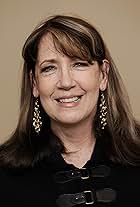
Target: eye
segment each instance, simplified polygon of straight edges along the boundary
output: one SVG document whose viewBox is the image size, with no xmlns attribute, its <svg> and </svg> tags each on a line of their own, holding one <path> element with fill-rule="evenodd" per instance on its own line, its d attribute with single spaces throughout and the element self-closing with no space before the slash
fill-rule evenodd
<svg viewBox="0 0 140 207">
<path fill-rule="evenodd" d="M 80 70 L 80 69 L 83 70 L 84 70 L 89 67 L 89 63 L 86 61 L 82 62 L 84 61 L 77 61 L 79 62 L 75 62 L 73 65 L 73 67 Z"/>
<path fill-rule="evenodd" d="M 45 67 L 44 66 L 41 70 L 41 73 L 44 73 L 48 75 L 53 74 L 56 70 L 57 69 L 56 66 L 52 65 L 50 65 Z"/>
</svg>

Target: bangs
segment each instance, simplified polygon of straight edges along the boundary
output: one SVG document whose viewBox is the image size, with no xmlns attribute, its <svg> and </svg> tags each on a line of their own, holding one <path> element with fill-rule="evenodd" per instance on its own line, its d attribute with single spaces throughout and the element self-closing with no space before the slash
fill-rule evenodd
<svg viewBox="0 0 140 207">
<path fill-rule="evenodd" d="M 29 71 L 31 70 L 33 71 L 35 70 L 35 66 L 37 59 L 39 47 L 40 42 L 43 37 L 48 34 L 51 35 L 54 45 L 55 49 L 59 52 L 71 58 L 76 58 L 88 61 L 91 65 L 93 61 L 97 61 L 100 66 L 102 63 L 102 61 L 105 57 L 105 50 L 104 43 L 98 32 L 92 27 L 78 20 L 73 22 L 70 18 L 67 21 L 60 18 L 58 22 L 55 18 L 53 20 L 47 21 L 42 24 L 35 29 L 28 38 L 25 43 L 22 51 L 22 55 Z"/>
<path fill-rule="evenodd" d="M 87 37 L 83 37 L 83 33 L 82 35 L 80 35 L 71 31 L 67 32 L 67 33 L 64 31 L 57 30 L 53 28 L 53 30 L 50 30 L 49 33 L 51 34 L 55 48 L 57 51 L 71 58 L 80 58 L 78 59 L 89 61 L 87 62 L 92 63 L 93 60 L 95 60 L 95 56 L 93 55 L 92 44 L 88 38 Z"/>
</svg>

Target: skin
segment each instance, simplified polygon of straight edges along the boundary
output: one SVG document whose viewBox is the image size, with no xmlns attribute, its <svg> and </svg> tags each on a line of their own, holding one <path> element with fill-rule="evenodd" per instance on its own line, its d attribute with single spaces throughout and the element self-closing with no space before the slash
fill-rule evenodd
<svg viewBox="0 0 140 207">
<path fill-rule="evenodd" d="M 66 158 L 64 154 L 64 156 L 68 163 L 72 163 L 79 167 L 81 167 L 90 157 L 94 147 L 95 141 L 94 133 L 92 127 L 93 120 L 96 113 L 97 103 L 99 94 L 99 90 L 105 90 L 107 86 L 108 76 L 108 64 L 106 60 L 104 60 L 101 69 L 96 61 L 93 62 L 92 65 L 85 61 L 77 59 L 72 59 L 57 51 L 54 45 L 52 40 L 51 35 L 48 34 L 41 39 L 39 46 L 37 62 L 35 69 L 35 77 L 33 85 L 33 95 L 36 97 L 40 96 L 41 103 L 44 109 L 49 116 L 51 121 L 51 127 L 55 134 L 62 140 L 64 144 L 71 156 Z M 75 102 L 70 98 L 74 97 Z M 75 158 L 75 153 L 77 153 L 77 158 Z M 81 96 L 77 101 L 77 97 Z"/>
</svg>

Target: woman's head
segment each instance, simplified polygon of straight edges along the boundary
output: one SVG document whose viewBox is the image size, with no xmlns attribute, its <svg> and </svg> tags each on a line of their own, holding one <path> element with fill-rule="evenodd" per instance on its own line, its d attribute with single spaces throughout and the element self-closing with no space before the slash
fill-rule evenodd
<svg viewBox="0 0 140 207">
<path fill-rule="evenodd" d="M 37 67 L 39 58 L 42 51 L 40 52 L 42 45 L 49 44 L 50 39 L 56 53 L 63 55 L 71 60 L 78 60 L 87 61 L 90 66 L 94 67 L 93 63 L 96 62 L 99 68 L 102 73 L 102 79 L 106 78 L 106 82 L 103 87 L 103 91 L 105 91 L 105 98 L 107 102 L 108 110 L 108 122 L 110 128 L 114 131 L 114 126 L 118 126 L 119 122 L 122 121 L 121 115 L 126 116 L 127 109 L 129 109 L 129 104 L 124 102 L 122 96 L 125 96 L 124 91 L 123 85 L 119 74 L 116 68 L 105 44 L 101 36 L 95 28 L 84 20 L 75 17 L 67 16 L 55 16 L 48 19 L 39 25 L 31 34 L 28 38 L 23 48 L 24 67 L 23 74 L 23 79 L 21 99 L 21 108 L 22 120 L 23 126 L 31 126 L 32 119 L 33 113 L 33 91 L 38 88 L 33 85 L 37 86 L 37 81 L 36 72 Z M 98 102 L 99 90 L 102 90 L 99 83 L 96 89 L 96 96 L 91 96 L 95 101 L 91 100 L 91 103 L 94 104 Z M 42 98 L 41 101 L 43 103 L 43 107 L 47 110 L 47 105 L 45 105 L 45 99 Z M 43 91 L 39 88 L 37 96 Z M 125 106 L 126 111 L 125 111 L 123 107 L 121 109 L 121 104 Z M 93 82 L 95 82 L 94 75 L 93 76 Z M 82 90 L 79 95 L 82 95 Z M 108 87 L 107 84 L 107 78 L 108 80 Z M 31 81 L 31 76 L 32 78 L 32 84 Z M 45 51 L 45 45 L 44 48 Z"/>
<path fill-rule="evenodd" d="M 37 78 L 35 72 L 38 65 L 40 54 L 43 47 L 42 45 L 46 45 L 46 48 L 44 46 L 44 51 L 50 43 L 51 42 L 53 48 L 57 54 L 63 55 L 71 61 L 70 66 L 79 60 L 93 68 L 94 73 L 95 71 L 94 67 L 96 65 L 104 71 L 102 75 L 102 79 L 106 79 L 104 86 L 100 86 L 105 90 L 106 89 L 108 64 L 107 60 L 105 60 L 106 52 L 104 43 L 100 35 L 95 28 L 86 22 L 80 19 L 75 17 L 63 16 L 55 16 L 40 24 L 33 32 L 29 37 L 26 42 L 23 49 L 24 64 L 23 79 L 23 83 L 21 101 L 21 108 L 24 108 L 24 120 L 26 125 L 26 117 L 30 114 L 28 113 L 33 113 L 33 94 L 34 82 Z M 93 86 L 92 96 L 89 96 L 89 104 L 87 104 L 87 110 L 89 106 L 93 105 L 90 109 L 90 111 L 95 111 L 91 113 L 95 113 L 96 106 L 98 101 L 99 89 L 101 89 L 99 85 L 96 89 L 96 94 L 94 90 L 96 84 L 94 74 L 88 72 L 88 76 L 90 78 L 87 82 L 91 79 Z M 74 88 L 70 92 L 66 93 L 58 92 L 59 94 L 54 96 L 64 96 L 79 95 L 81 96 L 84 92 L 84 88 L 80 91 L 76 86 L 76 92 Z M 80 79 L 85 72 L 79 73 L 78 71 L 77 75 Z M 33 80 L 32 84 L 30 84 L 31 77 L 32 75 Z M 44 52 L 46 59 L 48 54 Z M 50 108 L 48 104 L 48 113 Z M 41 56 L 41 60 L 45 57 Z M 47 109 L 47 105 L 45 105 L 45 109 Z M 84 76 L 83 79 L 86 83 Z M 63 63 L 61 60 L 61 66 Z M 101 78 L 101 73 L 99 77 Z M 40 95 L 38 92 L 38 95 L 36 97 Z M 32 119 L 28 119 L 28 121 Z M 100 73 L 102 72 L 99 70 Z M 93 81 L 92 79 L 93 75 Z"/>
</svg>

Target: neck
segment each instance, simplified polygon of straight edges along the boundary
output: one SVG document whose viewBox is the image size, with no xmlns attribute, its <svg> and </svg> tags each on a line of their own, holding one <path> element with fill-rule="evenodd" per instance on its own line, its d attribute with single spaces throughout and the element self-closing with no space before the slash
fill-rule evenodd
<svg viewBox="0 0 140 207">
<path fill-rule="evenodd" d="M 92 127 L 92 124 L 87 122 L 88 123 L 81 123 L 78 125 L 72 125 L 70 126 L 62 124 L 63 125 L 53 122 L 52 120 L 51 125 L 51 127 L 53 131 L 59 138 L 63 143 L 66 150 L 62 155 L 64 159 L 68 164 L 72 164 L 79 168 L 82 168 L 85 164 L 91 157 L 92 153 L 94 149 L 95 143 L 95 138 Z"/>
<path fill-rule="evenodd" d="M 69 125 L 59 124 L 52 121 L 51 123 L 51 127 L 53 131 L 59 138 L 63 143 L 65 147 L 66 151 L 67 152 L 69 153 L 81 151 L 81 149 L 86 149 L 92 146 L 95 141 L 95 138 L 93 130 L 92 125 L 91 123 L 81 123 L 78 125 L 75 124 L 70 126 Z"/>
</svg>

